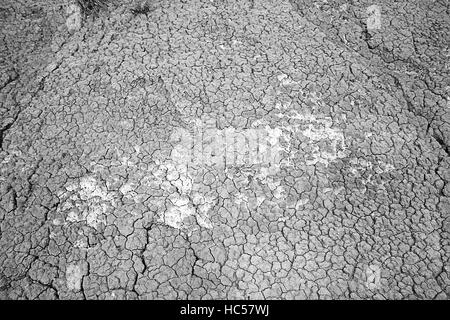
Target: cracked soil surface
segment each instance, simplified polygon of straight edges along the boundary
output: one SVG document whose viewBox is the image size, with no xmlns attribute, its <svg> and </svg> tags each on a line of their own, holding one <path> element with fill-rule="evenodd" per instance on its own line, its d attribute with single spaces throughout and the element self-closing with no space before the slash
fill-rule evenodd
<svg viewBox="0 0 450 320">
<path fill-rule="evenodd" d="M 114 2 L 96 16 L 84 17 L 81 29 L 69 33 L 66 24 L 66 1 L 1 0 L 0 11 L 0 299 L 448 299 L 450 295 L 450 35 L 450 2 L 443 0 L 380 1 L 304 0 L 201 0 L 149 1 L 149 12 L 134 11 L 139 1 Z M 254 133 L 263 134 L 280 155 L 279 161 L 268 164 L 253 156 L 250 149 L 236 148 L 233 154 L 242 160 L 219 165 L 213 161 L 188 162 L 191 150 L 216 145 L 218 136 L 242 137 L 249 145 Z M 381 29 L 367 29 L 368 7 L 375 4 L 381 8 Z M 185 139 L 198 132 L 203 139 Z"/>
</svg>

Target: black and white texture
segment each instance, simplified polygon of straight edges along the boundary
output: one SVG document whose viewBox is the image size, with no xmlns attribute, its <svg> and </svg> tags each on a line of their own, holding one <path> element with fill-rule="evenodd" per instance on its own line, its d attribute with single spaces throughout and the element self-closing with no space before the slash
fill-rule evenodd
<svg viewBox="0 0 450 320">
<path fill-rule="evenodd" d="M 81 7 L 79 1 L 1 0 L 0 11 L 0 299 L 448 299 L 450 295 L 449 235 L 450 229 L 450 4 L 447 0 L 381 1 L 355 0 L 238 0 L 110 1 L 94 12 Z"/>
</svg>

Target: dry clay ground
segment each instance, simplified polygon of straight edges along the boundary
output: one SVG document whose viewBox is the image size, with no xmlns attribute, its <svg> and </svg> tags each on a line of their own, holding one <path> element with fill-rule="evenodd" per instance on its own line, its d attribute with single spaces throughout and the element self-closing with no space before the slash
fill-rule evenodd
<svg viewBox="0 0 450 320">
<path fill-rule="evenodd" d="M 70 34 L 66 28 L 65 3 L 1 0 L 0 5 L 0 145 L 0 298 L 5 299 L 209 299 L 213 298 L 354 299 L 449 299 L 450 293 L 449 239 L 450 223 L 449 1 L 377 1 L 220 1 L 188 0 L 151 2 L 148 13 L 131 12 L 138 3 L 116 1 L 96 17 L 87 17 L 81 29 Z M 280 152 L 280 163 L 256 162 L 245 148 L 234 150 L 247 161 L 219 166 L 209 163 L 191 165 L 185 153 L 192 146 L 183 144 L 183 132 L 198 131 L 205 124 L 203 145 L 222 132 L 263 132 Z M 367 7 L 375 3 L 382 9 L 381 29 L 367 29 Z"/>
</svg>

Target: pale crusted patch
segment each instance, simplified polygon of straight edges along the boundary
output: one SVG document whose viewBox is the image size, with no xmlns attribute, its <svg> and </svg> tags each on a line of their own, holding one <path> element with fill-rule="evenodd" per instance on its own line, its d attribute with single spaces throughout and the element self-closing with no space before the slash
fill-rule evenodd
<svg viewBox="0 0 450 320">
<path fill-rule="evenodd" d="M 198 191 L 194 190 L 192 172 L 190 172 L 185 164 L 171 161 L 160 165 L 160 170 L 158 170 L 157 176 L 162 179 L 167 179 L 170 183 L 172 185 L 176 187 L 178 192 L 171 194 L 168 200 L 170 201 L 169 208 L 160 215 L 159 221 L 177 229 L 183 229 L 183 221 L 189 217 L 194 216 L 197 222 L 201 227 L 208 228 L 212 228 L 213 227 L 208 214 L 213 205 L 214 199 L 211 198 Z"/>
<path fill-rule="evenodd" d="M 277 117 L 281 120 L 285 119 L 289 121 L 289 125 L 282 125 L 277 127 L 282 133 L 277 132 L 277 138 L 285 142 L 282 148 L 285 152 L 285 157 L 282 161 L 283 164 L 290 165 L 292 159 L 296 157 L 299 153 L 304 155 L 306 165 L 313 165 L 321 163 L 327 166 L 332 162 L 340 158 L 345 157 L 345 151 L 346 147 L 344 134 L 341 129 L 333 127 L 333 118 L 306 113 L 302 114 L 294 110 L 286 111 L 286 106 L 278 106 L 278 109 L 284 111 L 277 114 Z M 294 136 L 302 141 L 305 149 L 297 150 L 292 150 L 292 136 Z"/>
<path fill-rule="evenodd" d="M 188 130 L 181 128 L 176 129 L 172 134 L 171 139 L 175 144 L 171 154 L 171 160 L 175 165 L 184 166 L 207 167 L 216 167 L 216 169 L 224 169 L 231 166 L 256 165 L 273 166 L 275 171 L 279 169 L 280 155 L 279 137 L 282 133 L 280 128 L 272 128 L 268 126 L 259 128 L 237 129 L 233 127 L 229 127 L 224 129 L 218 129 L 213 125 L 207 122 L 203 123 L 200 119 L 193 120 L 192 130 Z"/>
<path fill-rule="evenodd" d="M 79 291 L 81 288 L 83 273 L 82 267 L 79 265 L 71 264 L 66 267 L 66 271 L 67 289 L 75 291 Z"/>
<path fill-rule="evenodd" d="M 345 142 L 343 133 L 339 130 L 332 127 L 332 121 L 328 119 L 323 121 L 320 125 L 310 124 L 307 129 L 302 131 L 302 134 L 309 139 L 311 143 L 315 143 L 310 159 L 307 160 L 306 165 L 314 165 L 319 162 L 327 165 L 331 162 L 339 158 L 343 158 L 346 154 L 342 151 L 345 147 Z M 321 147 L 319 143 L 324 143 L 326 147 Z"/>
<path fill-rule="evenodd" d="M 190 216 L 195 215 L 195 211 L 192 206 L 191 206 L 187 204 L 183 204 L 185 205 L 177 206 L 173 206 L 161 215 L 160 220 L 162 222 L 172 227 L 177 229 L 181 229 L 182 227 L 183 220 Z"/>
<path fill-rule="evenodd" d="M 98 183 L 94 177 L 90 176 L 87 176 L 82 178 L 78 184 L 71 184 L 66 187 L 66 192 L 59 193 L 59 197 L 61 201 L 59 208 L 58 208 L 60 212 L 66 213 L 66 222 L 76 222 L 85 221 L 90 227 L 98 228 L 100 223 L 105 223 L 105 214 L 107 213 L 109 205 L 114 205 L 113 196 L 107 192 L 106 188 Z"/>
<path fill-rule="evenodd" d="M 67 17 L 66 22 L 66 26 L 69 32 L 73 32 L 79 30 L 81 27 L 82 20 L 81 9 L 78 5 L 74 4 L 71 4 L 67 7 L 66 12 Z"/>
</svg>

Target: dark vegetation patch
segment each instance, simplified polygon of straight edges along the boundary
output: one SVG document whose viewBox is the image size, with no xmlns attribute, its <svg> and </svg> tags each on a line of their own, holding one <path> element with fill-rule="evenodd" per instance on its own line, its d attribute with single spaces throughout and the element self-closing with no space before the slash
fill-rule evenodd
<svg viewBox="0 0 450 320">
<path fill-rule="evenodd" d="M 77 0 L 77 2 L 80 7 L 85 15 L 96 15 L 102 10 L 106 9 L 108 4 L 109 4 L 110 0 Z"/>
<path fill-rule="evenodd" d="M 139 15 L 143 14 L 147 15 L 150 12 L 154 10 L 154 8 L 152 8 L 148 2 L 145 2 L 145 4 L 141 4 L 136 6 L 136 7 L 131 9 L 131 11 L 133 14 L 134 15 Z"/>
</svg>

